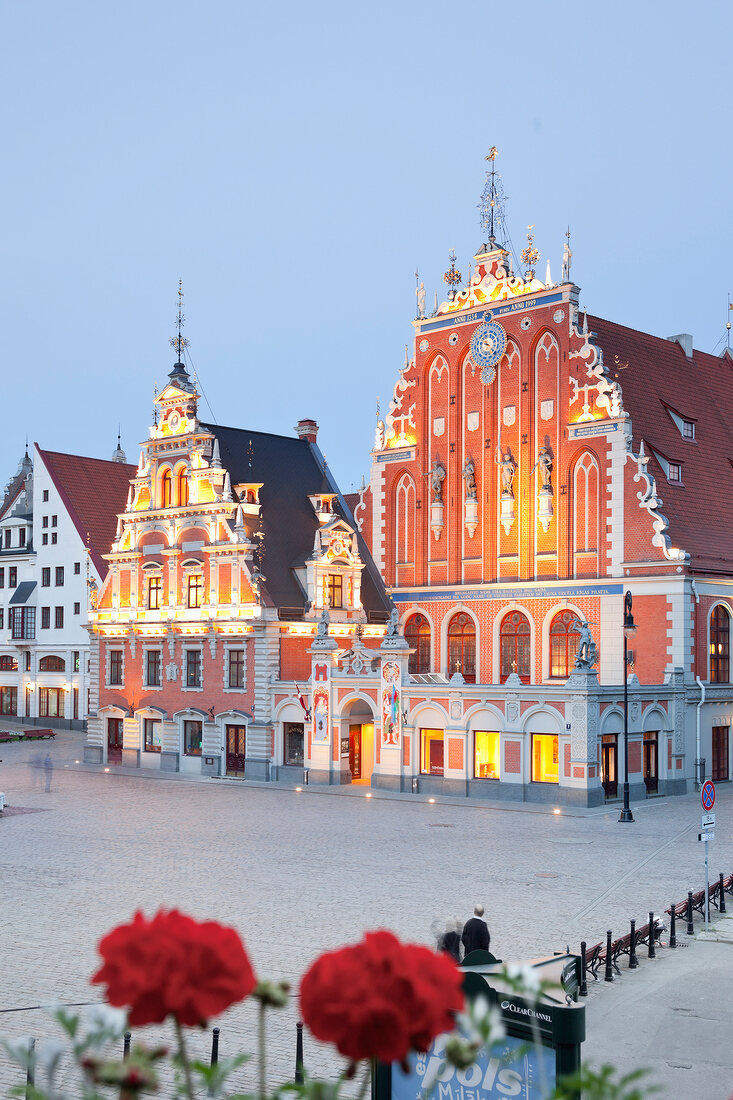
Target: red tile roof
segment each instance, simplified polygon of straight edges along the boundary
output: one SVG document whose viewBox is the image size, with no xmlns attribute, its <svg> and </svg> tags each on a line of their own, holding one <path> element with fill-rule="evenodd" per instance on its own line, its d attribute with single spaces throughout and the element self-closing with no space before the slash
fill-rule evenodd
<svg viewBox="0 0 733 1100">
<path fill-rule="evenodd" d="M 107 574 L 107 565 L 102 556 L 109 553 L 116 533 L 117 514 L 125 510 L 130 481 L 136 474 L 136 466 L 111 461 L 41 450 L 36 443 L 36 448 L 47 468 L 56 488 L 68 511 L 84 544 L 89 546 L 93 562 L 101 578 Z"/>
<path fill-rule="evenodd" d="M 680 344 L 621 326 L 600 318 L 588 317 L 589 328 L 595 335 L 594 342 L 603 349 L 604 363 L 611 377 L 621 385 L 623 409 L 632 417 L 633 451 L 637 455 L 642 438 L 650 458 L 648 470 L 655 477 L 663 515 L 667 516 L 672 545 L 690 553 L 692 570 L 730 572 L 733 555 L 733 425 L 731 421 L 731 386 L 733 382 L 733 358 L 728 354 L 717 356 L 696 350 L 689 360 Z M 682 466 L 682 483 L 670 483 L 652 448 L 666 459 Z M 682 418 L 695 422 L 695 440 L 685 440 L 669 412 L 669 407 Z"/>
</svg>

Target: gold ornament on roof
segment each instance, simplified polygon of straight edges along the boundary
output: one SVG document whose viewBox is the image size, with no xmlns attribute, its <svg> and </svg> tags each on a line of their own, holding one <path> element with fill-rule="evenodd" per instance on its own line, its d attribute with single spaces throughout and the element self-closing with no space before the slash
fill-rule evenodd
<svg viewBox="0 0 733 1100">
<path fill-rule="evenodd" d="M 521 258 L 526 267 L 526 279 L 533 279 L 535 272 L 535 268 L 540 256 L 540 251 L 534 245 L 534 235 L 531 231 L 536 227 L 533 225 L 529 225 L 527 235 L 527 245 L 521 254 Z"/>
</svg>

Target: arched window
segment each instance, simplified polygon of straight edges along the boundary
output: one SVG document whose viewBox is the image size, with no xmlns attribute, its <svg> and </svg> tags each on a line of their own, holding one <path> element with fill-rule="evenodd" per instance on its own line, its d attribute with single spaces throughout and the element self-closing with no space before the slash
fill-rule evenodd
<svg viewBox="0 0 733 1100">
<path fill-rule="evenodd" d="M 529 682 L 530 676 L 530 624 L 525 615 L 517 611 L 513 611 L 508 614 L 501 623 L 500 634 L 501 668 L 500 675 L 501 682 L 505 681 L 512 672 L 516 672 L 523 682 Z"/>
<path fill-rule="evenodd" d="M 414 614 L 408 621 L 405 626 L 404 634 L 409 646 L 416 651 L 410 654 L 408 662 L 408 673 L 413 674 L 429 673 L 431 664 L 431 632 L 429 622 L 423 614 Z"/>
<path fill-rule="evenodd" d="M 17 659 L 8 655 L 0 655 L 0 671 L 17 671 L 18 667 Z"/>
<path fill-rule="evenodd" d="M 177 499 L 179 507 L 183 507 L 189 504 L 189 485 L 186 467 L 182 467 L 179 471 L 177 477 Z"/>
<path fill-rule="evenodd" d="M 710 682 L 728 683 L 730 679 L 729 656 L 730 617 L 725 607 L 719 604 L 713 610 L 710 621 L 709 641 L 710 663 Z"/>
<path fill-rule="evenodd" d="M 459 671 L 467 682 L 474 683 L 476 679 L 475 669 L 476 651 L 476 636 L 474 623 L 470 616 L 461 611 L 451 619 L 448 629 L 448 676 Z"/>
<path fill-rule="evenodd" d="M 394 515 L 396 583 L 411 583 L 414 575 L 415 551 L 415 509 L 416 493 L 413 479 L 407 474 L 403 474 L 396 486 Z M 400 566 L 409 567 L 400 569 Z"/>
<path fill-rule="evenodd" d="M 39 671 L 52 672 L 61 672 L 65 671 L 65 661 L 61 658 L 55 655 L 50 655 L 40 659 L 39 666 Z"/>
<path fill-rule="evenodd" d="M 578 646 L 580 621 L 575 613 L 565 610 L 555 615 L 550 628 L 550 676 L 566 679 L 570 674 L 574 664 L 574 658 Z"/>
<path fill-rule="evenodd" d="M 172 499 L 172 477 L 170 469 L 166 468 L 162 474 L 161 483 L 161 500 L 160 507 L 167 508 L 171 507 Z"/>
</svg>

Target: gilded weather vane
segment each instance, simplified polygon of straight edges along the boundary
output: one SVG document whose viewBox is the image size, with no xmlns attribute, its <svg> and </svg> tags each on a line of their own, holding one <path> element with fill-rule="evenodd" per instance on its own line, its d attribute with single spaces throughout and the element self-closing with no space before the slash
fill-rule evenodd
<svg viewBox="0 0 733 1100">
<path fill-rule="evenodd" d="M 182 328 L 185 323 L 185 317 L 182 311 L 182 303 L 183 297 L 182 284 L 182 280 L 179 280 L 178 301 L 178 312 L 176 321 L 178 330 L 178 336 L 169 338 L 169 342 L 176 352 L 178 357 L 178 362 L 182 364 L 184 351 L 189 345 L 189 340 L 182 335 Z"/>
<path fill-rule="evenodd" d="M 461 284 L 462 280 L 462 274 L 455 266 L 456 256 L 455 249 L 449 251 L 450 268 L 444 275 L 444 282 L 448 284 L 449 288 L 449 297 L 452 299 L 455 295 L 457 286 Z"/>
</svg>

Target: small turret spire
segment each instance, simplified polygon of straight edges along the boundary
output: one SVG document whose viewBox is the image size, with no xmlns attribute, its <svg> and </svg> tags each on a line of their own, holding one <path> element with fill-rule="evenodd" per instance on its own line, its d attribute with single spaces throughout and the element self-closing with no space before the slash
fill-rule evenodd
<svg viewBox="0 0 733 1100">
<path fill-rule="evenodd" d="M 117 447 L 112 456 L 112 460 L 119 463 L 124 464 L 127 462 L 126 454 L 121 447 L 121 431 L 120 426 L 118 423 Z"/>
</svg>

